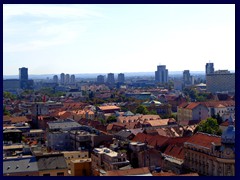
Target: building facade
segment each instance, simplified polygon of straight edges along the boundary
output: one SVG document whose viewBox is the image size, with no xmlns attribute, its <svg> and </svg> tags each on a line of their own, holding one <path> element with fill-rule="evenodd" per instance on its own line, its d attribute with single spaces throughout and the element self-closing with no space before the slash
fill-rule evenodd
<svg viewBox="0 0 240 180">
<path fill-rule="evenodd" d="M 231 73 L 228 71 L 218 71 L 213 74 L 207 74 L 206 77 L 206 89 L 207 91 L 212 93 L 223 92 L 235 93 L 235 73 Z"/>
<path fill-rule="evenodd" d="M 125 75 L 123 73 L 119 73 L 121 74 L 118 74 L 118 82 L 120 83 L 124 83 L 125 81 Z"/>
<path fill-rule="evenodd" d="M 129 165 L 131 163 L 127 160 L 127 156 L 126 153 L 122 152 L 116 152 L 104 147 L 102 148 L 94 148 L 92 154 L 91 153 L 92 164 L 92 168 L 93 170 L 100 169 L 107 171 L 112 170 L 117 170 L 122 167 Z"/>
<path fill-rule="evenodd" d="M 206 75 L 213 74 L 214 74 L 214 63 L 206 63 L 205 70 Z"/>
<path fill-rule="evenodd" d="M 58 76 L 56 75 L 53 76 L 53 81 L 54 83 L 58 83 Z"/>
<path fill-rule="evenodd" d="M 97 78 L 97 83 L 102 84 L 104 83 L 104 76 L 102 75 L 98 75 Z"/>
<path fill-rule="evenodd" d="M 112 84 L 116 83 L 115 82 L 114 73 L 108 73 L 107 78 L 107 83 Z"/>
<path fill-rule="evenodd" d="M 182 121 L 189 120 L 189 121 L 194 120 L 198 121 L 203 120 L 208 118 L 208 108 L 200 103 L 192 102 L 188 103 L 182 103 L 182 104 L 178 106 L 177 111 L 178 122 Z"/>
<path fill-rule="evenodd" d="M 197 133 L 192 136 L 188 141 L 184 143 L 184 153 L 185 151 L 184 164 L 185 168 L 198 173 L 201 175 L 214 176 L 235 176 L 235 126 L 234 128 L 231 118 L 228 128 L 224 131 L 221 137 L 213 135 L 202 133 Z"/>
<path fill-rule="evenodd" d="M 158 66 L 157 67 L 157 71 L 155 71 L 155 82 L 158 83 L 163 83 L 161 84 L 165 83 L 168 83 L 168 69 L 166 69 L 166 65 L 160 65 Z"/>
</svg>

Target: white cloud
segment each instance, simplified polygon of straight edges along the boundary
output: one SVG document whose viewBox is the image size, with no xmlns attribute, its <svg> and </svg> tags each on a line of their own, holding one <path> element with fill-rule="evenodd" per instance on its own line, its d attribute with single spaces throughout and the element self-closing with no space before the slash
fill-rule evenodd
<svg viewBox="0 0 240 180">
<path fill-rule="evenodd" d="M 11 18 L 18 16 L 23 16 L 23 15 L 39 17 L 50 18 L 59 18 L 63 19 L 74 18 L 74 19 L 90 17 L 92 16 L 97 17 L 104 17 L 102 14 L 90 9 L 89 6 L 83 5 L 42 5 L 44 4 L 36 5 L 14 5 L 4 4 L 3 7 L 3 12 L 4 16 L 3 17 L 4 21 L 8 20 Z"/>
<path fill-rule="evenodd" d="M 3 10 L 4 26 L 3 30 L 4 38 L 3 52 L 19 52 L 23 51 L 36 50 L 53 46 L 72 42 L 78 38 L 82 33 L 86 32 L 87 28 L 86 25 L 81 21 L 89 17 L 103 17 L 100 13 L 90 10 L 87 6 L 83 5 L 16 5 L 7 5 L 5 3 Z"/>
</svg>

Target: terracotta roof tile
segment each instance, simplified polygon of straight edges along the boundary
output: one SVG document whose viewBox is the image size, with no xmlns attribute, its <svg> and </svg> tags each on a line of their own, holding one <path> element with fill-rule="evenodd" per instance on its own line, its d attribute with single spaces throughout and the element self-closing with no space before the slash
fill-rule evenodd
<svg viewBox="0 0 240 180">
<path fill-rule="evenodd" d="M 212 135 L 198 132 L 198 133 L 195 134 L 186 141 L 186 143 L 189 143 L 194 144 L 208 148 L 211 148 L 211 144 L 213 141 L 216 145 L 217 144 L 221 143 L 221 137 L 219 136 Z"/>
</svg>

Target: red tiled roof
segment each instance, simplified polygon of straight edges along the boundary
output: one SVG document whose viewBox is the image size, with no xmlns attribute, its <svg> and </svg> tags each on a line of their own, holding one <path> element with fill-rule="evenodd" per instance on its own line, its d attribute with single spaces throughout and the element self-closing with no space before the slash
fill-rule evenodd
<svg viewBox="0 0 240 180">
<path fill-rule="evenodd" d="M 201 104 L 205 105 L 207 107 L 217 107 L 215 108 L 220 107 L 224 107 L 235 106 L 235 101 L 231 100 L 227 101 L 215 101 L 201 102 Z"/>
<path fill-rule="evenodd" d="M 183 161 L 184 157 L 184 153 L 183 146 L 178 146 L 174 144 L 170 144 L 164 152 L 165 155 L 166 153 L 166 155 L 174 157 L 178 159 L 182 159 Z"/>
<path fill-rule="evenodd" d="M 220 144 L 221 142 L 221 137 L 219 136 L 212 135 L 198 132 L 198 133 L 195 134 L 186 141 L 186 143 L 196 144 L 197 145 L 209 148 L 211 148 L 211 143 L 214 142 L 216 144 Z"/>
<path fill-rule="evenodd" d="M 158 146 L 159 147 L 166 145 L 166 144 L 169 139 L 170 138 L 159 135 L 156 135 L 154 136 L 142 133 L 138 133 L 132 140 L 132 141 L 137 142 L 147 143 L 149 145 L 154 147 Z"/>
</svg>

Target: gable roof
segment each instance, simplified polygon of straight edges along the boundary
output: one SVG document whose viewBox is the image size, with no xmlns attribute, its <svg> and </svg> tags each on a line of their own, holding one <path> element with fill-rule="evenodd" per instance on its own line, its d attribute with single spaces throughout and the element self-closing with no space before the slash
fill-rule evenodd
<svg viewBox="0 0 240 180">
<path fill-rule="evenodd" d="M 47 170 L 62 169 L 66 169 L 67 167 L 67 165 L 63 154 L 48 154 L 41 156 L 37 156 L 36 159 L 37 157 L 37 162 L 39 170 L 40 171 Z"/>
<path fill-rule="evenodd" d="M 167 142 L 169 139 L 170 138 L 166 137 L 160 135 L 156 135 L 154 136 L 142 133 L 138 133 L 132 140 L 134 142 L 139 142 L 146 143 L 151 146 L 156 147 L 158 146 L 159 147 L 165 146 L 167 143 Z"/>
<path fill-rule="evenodd" d="M 209 134 L 198 132 L 195 134 L 186 141 L 185 143 L 189 143 L 197 145 L 208 148 L 209 149 L 211 148 L 212 144 L 212 142 L 216 144 L 220 144 L 221 142 L 221 137 L 219 136 Z"/>
<path fill-rule="evenodd" d="M 166 149 L 164 152 L 165 155 L 173 157 L 179 159 L 183 160 L 184 158 L 184 151 L 183 146 L 178 146 L 174 144 L 170 144 Z"/>
<path fill-rule="evenodd" d="M 27 156 L 29 157 L 18 157 L 3 159 L 3 173 L 5 174 L 10 173 L 8 174 L 12 173 L 29 172 L 31 172 L 38 171 L 38 167 L 37 163 L 36 158 L 32 156 Z"/>
</svg>

